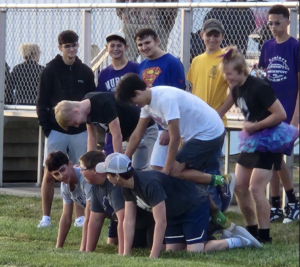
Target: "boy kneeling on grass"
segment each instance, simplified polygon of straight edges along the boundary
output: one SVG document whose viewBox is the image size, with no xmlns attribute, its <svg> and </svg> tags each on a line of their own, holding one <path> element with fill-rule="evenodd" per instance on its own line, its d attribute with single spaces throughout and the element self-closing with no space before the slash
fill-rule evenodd
<svg viewBox="0 0 300 267">
<path fill-rule="evenodd" d="M 96 168 L 96 172 L 106 174 L 110 182 L 117 186 L 122 186 L 125 200 L 124 231 L 124 250 L 123 255 L 127 255 L 130 253 L 135 234 L 134 230 L 136 221 L 137 207 L 138 203 L 142 203 L 148 210 L 152 209 L 155 225 L 153 237 L 153 244 L 150 255 L 151 258 L 158 258 L 163 247 L 164 241 L 167 250 L 176 251 L 185 249 L 190 252 L 204 252 L 229 249 L 239 247 L 261 247 L 261 245 L 248 231 L 241 227 L 236 226 L 229 239 L 215 240 L 207 241 L 207 230 L 209 222 L 209 199 L 207 193 L 193 182 L 174 178 L 158 171 L 151 171 L 135 172 L 131 165 L 131 161 L 126 155 L 118 153 L 113 153 L 106 158 L 105 162 L 97 164 Z"/>
<path fill-rule="evenodd" d="M 118 253 L 123 256 L 124 251 L 124 234 L 123 227 L 125 202 L 122 192 L 122 187 L 115 186 L 107 179 L 107 175 L 104 173 L 97 173 L 95 169 L 97 164 L 104 162 L 106 156 L 100 151 L 90 151 L 81 156 L 80 161 L 81 170 L 87 182 L 93 185 L 91 191 L 90 219 L 89 220 L 87 236 L 86 251 L 94 251 L 97 245 L 105 218 L 109 218 L 112 222 L 109 227 L 107 244 L 119 244 Z M 150 248 L 152 245 L 152 239 L 154 226 L 154 222 L 152 214 L 138 207 L 134 231 L 135 238 L 133 242 L 133 247 L 138 248 Z"/>
<path fill-rule="evenodd" d="M 80 168 L 73 167 L 72 163 L 67 156 L 67 155 L 60 151 L 56 151 L 49 154 L 46 160 L 46 166 L 51 175 L 57 180 L 61 182 L 61 195 L 63 199 L 63 210 L 60 221 L 59 226 L 56 248 L 62 248 L 67 236 L 72 222 L 73 206 L 73 202 L 85 209 L 85 217 L 84 224 L 82 230 L 82 237 L 80 249 L 82 251 L 86 251 L 87 228 L 89 220 L 89 212 L 91 193 L 91 185 L 87 183 L 82 174 Z"/>
</svg>

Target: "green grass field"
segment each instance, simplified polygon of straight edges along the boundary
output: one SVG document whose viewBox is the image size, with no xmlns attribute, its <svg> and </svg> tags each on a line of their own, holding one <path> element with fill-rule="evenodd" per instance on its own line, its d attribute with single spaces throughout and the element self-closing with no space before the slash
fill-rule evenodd
<svg viewBox="0 0 300 267">
<path fill-rule="evenodd" d="M 149 252 L 146 250 L 133 250 L 132 255 L 128 257 L 116 256 L 117 248 L 105 244 L 107 233 L 107 221 L 100 238 L 96 252 L 92 253 L 83 253 L 78 251 L 81 237 L 81 230 L 72 226 L 63 249 L 55 250 L 56 239 L 58 228 L 58 224 L 62 207 L 62 202 L 59 198 L 54 200 L 52 208 L 52 228 L 38 229 L 36 227 L 41 216 L 41 198 L 20 197 L 5 195 L 0 195 L 0 266 L 110 266 L 114 267 L 119 266 L 132 267 L 145 266 L 168 266 L 172 267 L 179 266 L 189 267 L 194 266 L 207 266 L 211 267 L 228 266 L 252 266 L 280 267 L 287 266 L 299 266 L 299 222 L 297 222 L 286 225 L 279 223 L 272 224 L 271 234 L 273 237 L 273 244 L 266 246 L 260 250 L 248 248 L 246 249 L 236 249 L 228 251 L 209 253 L 189 253 L 183 252 L 177 253 L 163 252 L 160 259 L 154 260 L 148 259 Z M 240 214 L 230 212 L 226 215 L 238 224 L 243 225 L 243 221 Z"/>
</svg>

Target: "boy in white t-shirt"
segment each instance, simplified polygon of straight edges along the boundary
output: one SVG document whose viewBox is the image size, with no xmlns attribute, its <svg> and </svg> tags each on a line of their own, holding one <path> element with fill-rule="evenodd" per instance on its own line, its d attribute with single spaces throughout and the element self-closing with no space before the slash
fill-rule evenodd
<svg viewBox="0 0 300 267">
<path fill-rule="evenodd" d="M 125 153 L 128 157 L 132 156 L 146 129 L 146 125 L 151 118 L 155 120 L 162 128 L 169 131 L 170 140 L 166 162 L 162 172 L 169 175 L 183 179 L 192 181 L 199 184 L 204 184 L 213 186 L 224 185 L 228 187 L 228 194 L 233 191 L 228 182 L 228 178 L 220 175 L 214 175 L 219 168 L 219 154 L 224 143 L 225 129 L 222 121 L 218 113 L 201 99 L 189 93 L 170 86 L 157 86 L 150 89 L 146 87 L 145 82 L 137 75 L 132 73 L 124 76 L 117 86 L 116 93 L 116 97 L 119 102 L 135 104 L 142 108 L 139 122 L 135 130 L 131 135 L 128 146 Z M 178 151 L 181 139 L 183 143 L 181 147 Z"/>
<path fill-rule="evenodd" d="M 49 172 L 56 180 L 61 182 L 61 195 L 63 199 L 63 210 L 60 221 L 59 226 L 56 248 L 62 248 L 70 228 L 72 222 L 73 206 L 74 201 L 78 205 L 85 209 L 85 218 L 83 217 L 84 222 L 82 232 L 82 237 L 80 249 L 82 251 L 86 251 L 87 229 L 89 221 L 90 210 L 91 188 L 93 186 L 86 182 L 85 178 L 81 173 L 81 169 L 79 168 L 73 167 L 72 163 L 67 156 L 67 155 L 60 151 L 56 151 L 51 153 L 47 157 L 46 162 L 46 166 Z"/>
</svg>

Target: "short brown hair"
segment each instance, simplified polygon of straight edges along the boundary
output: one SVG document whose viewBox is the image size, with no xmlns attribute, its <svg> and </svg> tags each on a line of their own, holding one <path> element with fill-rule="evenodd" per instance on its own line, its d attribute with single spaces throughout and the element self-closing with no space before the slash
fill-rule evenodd
<svg viewBox="0 0 300 267">
<path fill-rule="evenodd" d="M 229 63 L 233 64 L 234 67 L 233 67 L 239 74 L 243 73 L 246 76 L 250 75 L 249 74 L 249 70 L 248 65 L 243 54 L 240 52 L 236 46 L 229 46 L 224 49 L 226 53 L 221 56 L 222 58 L 220 65 L 220 70 L 223 72 L 225 65 L 229 64 Z"/>
<path fill-rule="evenodd" d="M 68 125 L 70 121 L 73 117 L 73 112 L 74 108 L 79 107 L 79 102 L 77 101 L 67 101 L 65 100 L 60 102 L 55 106 L 54 111 L 55 109 L 55 118 L 57 122 L 64 130 L 68 130 Z"/>
<path fill-rule="evenodd" d="M 56 151 L 49 153 L 45 162 L 45 164 L 49 172 L 55 171 L 59 169 L 60 169 L 60 167 L 64 165 L 69 163 L 69 159 L 67 155 L 61 151 Z"/>
<path fill-rule="evenodd" d="M 91 169 L 96 167 L 97 164 L 105 161 L 105 156 L 103 152 L 98 150 L 93 150 L 95 151 L 91 151 L 87 152 L 81 156 L 79 160 L 87 169 Z"/>
</svg>

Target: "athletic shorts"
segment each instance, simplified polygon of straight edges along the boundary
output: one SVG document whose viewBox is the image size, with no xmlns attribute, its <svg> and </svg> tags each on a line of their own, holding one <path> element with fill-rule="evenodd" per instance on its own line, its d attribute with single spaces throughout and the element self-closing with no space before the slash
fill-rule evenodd
<svg viewBox="0 0 300 267">
<path fill-rule="evenodd" d="M 48 137 L 49 138 L 45 138 L 44 153 L 44 160 L 43 164 L 45 167 L 45 162 L 47 157 L 49 153 L 59 150 L 63 152 L 64 153 L 68 154 L 70 161 L 74 164 L 79 164 L 79 159 L 83 154 L 87 152 L 87 131 L 85 131 L 81 133 L 72 135 L 61 133 L 57 131 L 53 130 L 52 129 Z"/>
<path fill-rule="evenodd" d="M 252 169 L 257 168 L 261 169 L 272 170 L 273 166 L 275 171 L 281 170 L 281 166 L 282 162 L 283 154 L 279 153 L 271 153 L 269 152 L 265 153 L 257 151 L 253 153 L 250 153 L 242 152 L 239 157 L 237 163 L 246 168 Z"/>
<path fill-rule="evenodd" d="M 164 242 L 166 244 L 176 244 L 183 243 L 189 245 L 199 243 L 205 243 L 207 240 L 207 231 L 209 223 L 210 212 L 209 207 L 209 200 L 205 200 L 205 201 L 201 203 L 198 207 L 176 218 L 167 220 L 167 225 Z"/>
</svg>

